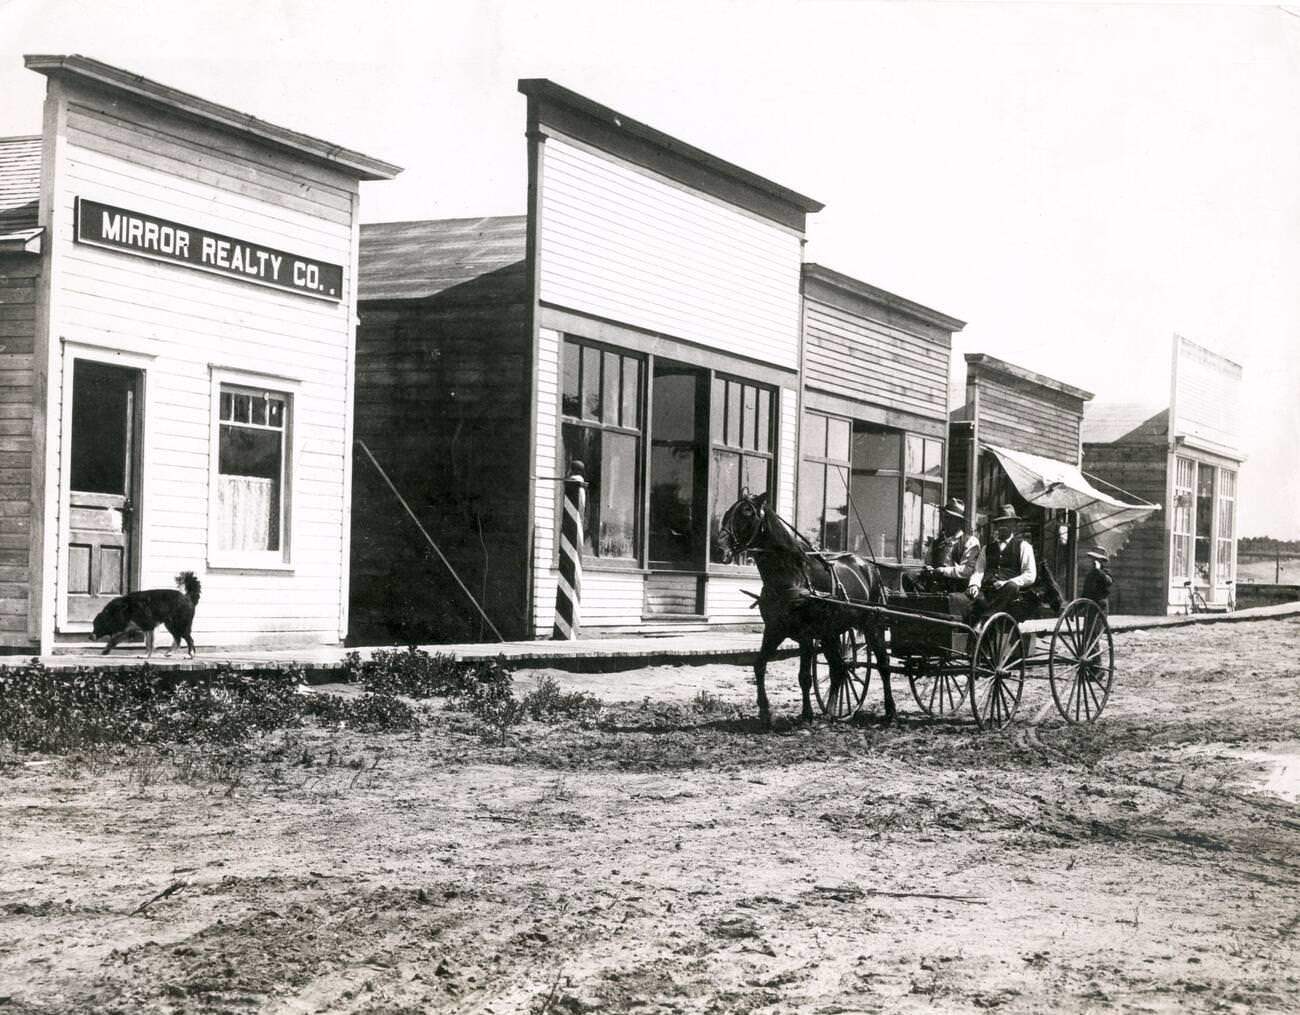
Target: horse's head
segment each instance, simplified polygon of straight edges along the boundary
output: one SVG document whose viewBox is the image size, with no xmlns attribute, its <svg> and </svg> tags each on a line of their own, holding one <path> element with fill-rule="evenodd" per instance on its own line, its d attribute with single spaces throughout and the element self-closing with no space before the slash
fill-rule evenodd
<svg viewBox="0 0 1300 1015">
<path fill-rule="evenodd" d="M 766 516 L 767 492 L 754 495 L 744 493 L 723 515 L 716 538 L 716 543 L 723 563 L 731 563 L 742 554 L 754 547 L 766 528 Z"/>
</svg>

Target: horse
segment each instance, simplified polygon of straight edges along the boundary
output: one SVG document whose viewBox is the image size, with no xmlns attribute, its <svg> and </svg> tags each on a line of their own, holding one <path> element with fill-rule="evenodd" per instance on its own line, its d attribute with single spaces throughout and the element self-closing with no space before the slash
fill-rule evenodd
<svg viewBox="0 0 1300 1015">
<path fill-rule="evenodd" d="M 728 508 L 721 521 L 717 544 L 725 563 L 745 553 L 752 554 L 763 582 L 758 606 L 765 625 L 762 643 L 754 668 L 760 720 L 770 727 L 771 717 L 765 686 L 765 668 L 787 636 L 800 646 L 799 682 L 802 694 L 801 722 L 812 722 L 811 694 L 813 653 L 820 646 L 835 686 L 849 677 L 838 647 L 840 636 L 851 629 L 860 632 L 881 673 L 887 721 L 892 721 L 896 713 L 890 682 L 889 661 L 880 624 L 851 604 L 886 605 L 887 593 L 876 565 L 854 554 L 825 555 L 818 552 L 786 521 L 769 508 L 767 493 L 744 494 Z"/>
</svg>

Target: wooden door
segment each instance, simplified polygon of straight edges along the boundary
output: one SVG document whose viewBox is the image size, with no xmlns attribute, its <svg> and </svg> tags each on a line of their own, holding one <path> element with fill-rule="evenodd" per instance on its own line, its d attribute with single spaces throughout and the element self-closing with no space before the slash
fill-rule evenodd
<svg viewBox="0 0 1300 1015">
<path fill-rule="evenodd" d="M 65 532 L 67 569 L 64 582 L 67 623 L 77 625 L 88 623 L 110 600 L 134 587 L 134 514 L 139 468 L 138 456 L 140 371 L 84 360 L 75 360 L 73 371 L 68 510 Z"/>
</svg>

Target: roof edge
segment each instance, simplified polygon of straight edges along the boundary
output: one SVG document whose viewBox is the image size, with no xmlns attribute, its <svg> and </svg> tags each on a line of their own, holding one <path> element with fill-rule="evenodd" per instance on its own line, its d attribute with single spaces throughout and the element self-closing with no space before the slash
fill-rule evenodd
<svg viewBox="0 0 1300 1015">
<path fill-rule="evenodd" d="M 361 180 L 390 180 L 403 171 L 401 167 L 278 125 L 81 55 L 52 55 L 36 54 L 23 57 L 26 68 L 51 77 L 72 77 L 130 93 L 157 105 L 231 129 L 250 134 L 263 141 L 287 148 L 334 167 L 344 169 Z"/>
<path fill-rule="evenodd" d="M 1095 397 L 1094 393 L 1015 365 L 988 354 L 971 352 L 964 356 L 969 371 L 969 367 L 982 367 L 1000 372 L 1088 402 Z"/>
<path fill-rule="evenodd" d="M 531 98 L 539 98 L 569 108 L 698 164 L 795 207 L 805 213 L 820 212 L 826 205 L 678 139 L 646 124 L 544 78 L 521 78 L 518 82 L 518 91 Z"/>
<path fill-rule="evenodd" d="M 927 323 L 955 333 L 963 330 L 967 322 L 955 318 L 926 306 L 814 262 L 805 262 L 802 266 L 803 277 L 816 280 L 862 298 L 883 307 L 899 311 Z"/>
</svg>

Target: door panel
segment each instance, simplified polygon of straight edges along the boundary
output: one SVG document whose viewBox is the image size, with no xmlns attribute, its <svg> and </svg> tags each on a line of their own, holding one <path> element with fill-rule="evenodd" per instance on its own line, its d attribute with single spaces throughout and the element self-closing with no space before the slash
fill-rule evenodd
<svg viewBox="0 0 1300 1015">
<path fill-rule="evenodd" d="M 140 371 L 76 359 L 73 372 L 67 529 L 67 569 L 63 583 L 66 600 L 66 619 L 69 624 L 86 624 L 112 599 L 133 586 L 133 514 L 139 469 L 138 454 Z"/>
</svg>

